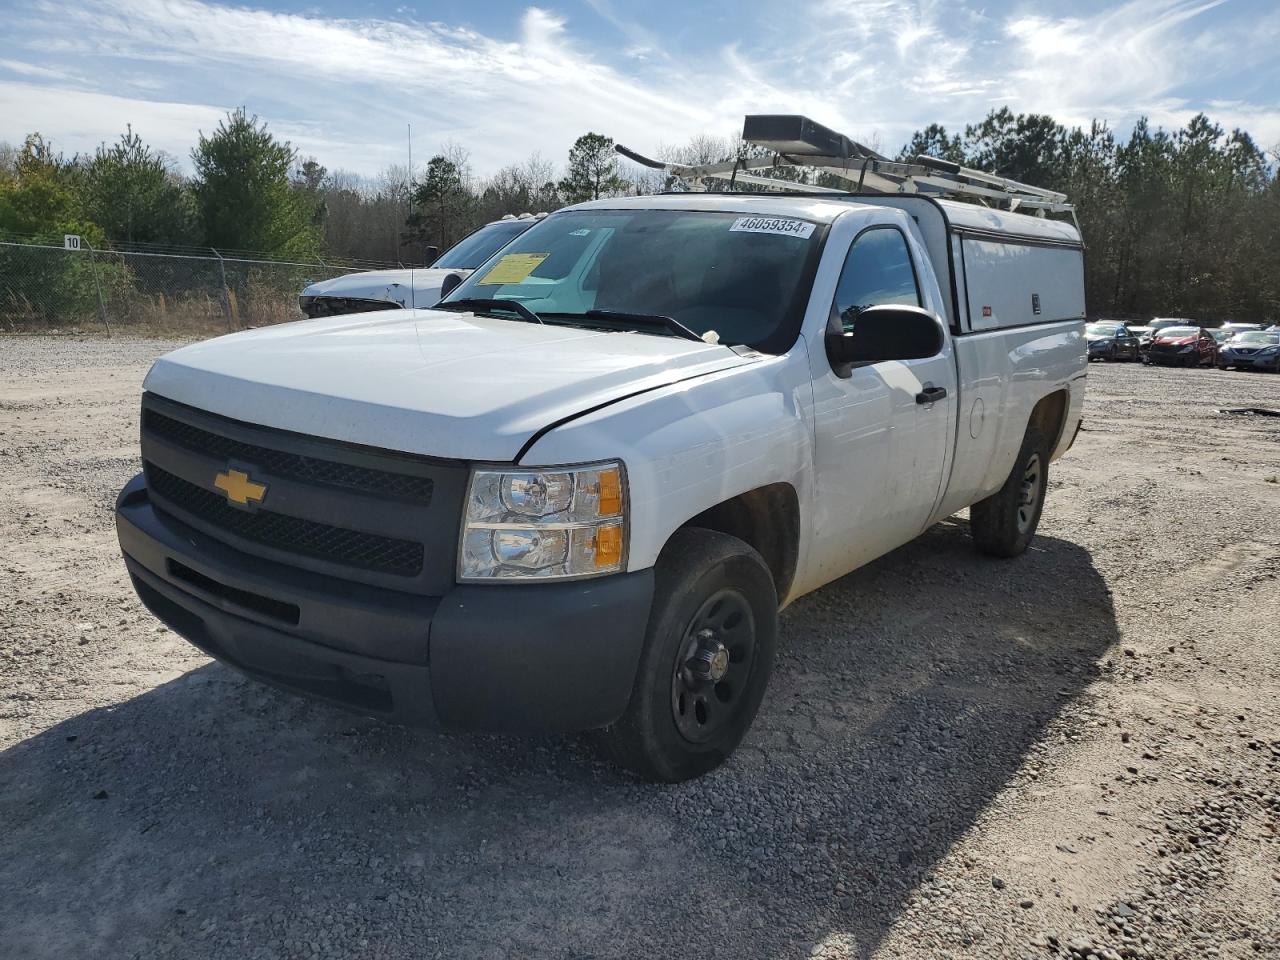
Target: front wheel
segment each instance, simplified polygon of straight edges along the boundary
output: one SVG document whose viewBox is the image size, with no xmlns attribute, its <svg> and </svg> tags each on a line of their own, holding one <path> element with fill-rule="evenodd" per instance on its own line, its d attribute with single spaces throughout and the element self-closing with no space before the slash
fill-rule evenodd
<svg viewBox="0 0 1280 960">
<path fill-rule="evenodd" d="M 663 550 L 655 570 L 655 589 L 647 632 L 630 703 L 618 722 L 591 735 L 601 752 L 612 761 L 650 781 L 676 782 L 700 776 L 722 763 L 738 745 L 758 711 L 772 669 L 777 625 L 777 598 L 773 578 L 762 557 L 744 541 L 715 531 L 688 527 L 676 532 Z"/>
<path fill-rule="evenodd" d="M 971 531 L 978 549 L 984 553 L 1000 557 L 1014 557 L 1024 552 L 1034 536 L 1042 513 L 1047 488 L 1049 453 L 1048 444 L 1038 429 L 1033 426 L 1028 428 L 1016 461 L 1004 485 L 993 495 L 971 506 L 970 511 Z"/>
</svg>

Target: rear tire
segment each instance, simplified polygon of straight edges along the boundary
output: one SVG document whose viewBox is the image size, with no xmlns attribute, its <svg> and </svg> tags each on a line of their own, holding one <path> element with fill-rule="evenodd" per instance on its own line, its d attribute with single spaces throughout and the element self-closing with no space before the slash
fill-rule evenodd
<svg viewBox="0 0 1280 960">
<path fill-rule="evenodd" d="M 678 782 L 700 776 L 721 764 L 737 747 L 759 709 L 772 668 L 776 638 L 777 598 L 772 575 L 760 554 L 736 537 L 705 529 L 687 528 L 677 531 L 664 548 L 655 569 L 655 589 L 645 641 L 629 706 L 617 723 L 588 735 L 606 758 L 649 781 Z"/>
<path fill-rule="evenodd" d="M 970 527 L 976 545 L 980 551 L 992 556 L 1011 558 L 1024 552 L 1034 536 L 1042 513 L 1047 488 L 1049 455 L 1048 443 L 1036 426 L 1030 426 L 1027 431 L 1016 461 L 1004 485 L 993 495 L 970 507 Z"/>
</svg>

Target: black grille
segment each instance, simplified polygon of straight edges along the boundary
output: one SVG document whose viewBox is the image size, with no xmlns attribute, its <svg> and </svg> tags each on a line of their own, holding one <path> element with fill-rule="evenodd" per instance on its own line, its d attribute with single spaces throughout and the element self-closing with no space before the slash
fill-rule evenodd
<svg viewBox="0 0 1280 960">
<path fill-rule="evenodd" d="M 322 296 L 300 297 L 300 308 L 309 318 L 315 318 L 377 311 L 402 309 L 402 304 L 392 301 L 358 298 L 346 298 Z"/>
<path fill-rule="evenodd" d="M 227 437 L 172 418 L 153 409 L 145 409 L 143 427 L 145 432 L 191 450 L 222 460 L 242 460 L 276 476 L 304 482 L 402 498 L 425 504 L 430 503 L 434 484 L 430 478 L 363 467 L 264 447 Z"/>
<path fill-rule="evenodd" d="M 267 596 L 239 589 L 212 579 L 173 559 L 169 559 L 167 565 L 170 575 L 209 593 L 223 598 L 245 608 L 292 625 L 297 625 L 300 618 L 300 610 L 296 604 L 283 602 Z"/>
<path fill-rule="evenodd" d="M 353 568 L 407 577 L 418 575 L 423 569 L 423 544 L 348 529 L 262 510 L 251 512 L 232 507 L 220 496 L 167 472 L 150 462 L 145 465 L 148 486 L 158 497 L 220 529 L 264 546 Z"/>
</svg>

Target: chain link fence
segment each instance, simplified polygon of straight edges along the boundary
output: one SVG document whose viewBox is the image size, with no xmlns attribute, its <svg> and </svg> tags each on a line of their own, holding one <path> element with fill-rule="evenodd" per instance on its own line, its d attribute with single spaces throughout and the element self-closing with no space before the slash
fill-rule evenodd
<svg viewBox="0 0 1280 960">
<path fill-rule="evenodd" d="M 360 270 L 390 268 L 397 264 L 349 261 L 298 263 L 214 250 L 170 252 L 139 249 L 92 250 L 82 241 L 78 250 L 50 243 L 0 237 L 0 330 L 45 332 L 95 326 L 110 331 L 160 332 L 237 330 L 303 318 L 296 301 L 306 284 Z"/>
</svg>

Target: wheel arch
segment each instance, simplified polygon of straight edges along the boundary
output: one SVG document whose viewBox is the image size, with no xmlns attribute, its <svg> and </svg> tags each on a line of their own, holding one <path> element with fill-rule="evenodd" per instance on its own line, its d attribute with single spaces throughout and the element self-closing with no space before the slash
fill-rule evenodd
<svg viewBox="0 0 1280 960">
<path fill-rule="evenodd" d="M 1058 449 L 1067 419 L 1067 414 L 1070 407 L 1070 392 L 1065 387 L 1054 391 L 1041 398 L 1033 408 L 1028 420 L 1027 430 L 1036 427 L 1047 441 L 1051 452 Z"/>
<path fill-rule="evenodd" d="M 749 490 L 715 504 L 690 518 L 677 529 L 698 528 L 714 530 L 740 539 L 761 554 L 773 577 L 780 606 L 785 605 L 794 582 L 799 560 L 801 519 L 798 494 L 792 483 L 776 482 Z"/>
</svg>

